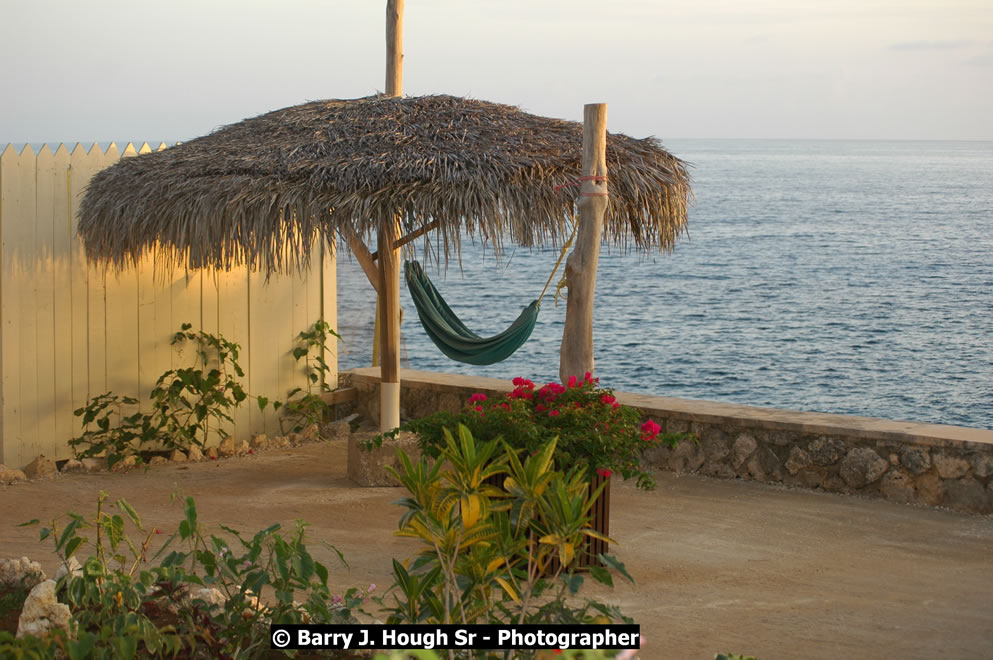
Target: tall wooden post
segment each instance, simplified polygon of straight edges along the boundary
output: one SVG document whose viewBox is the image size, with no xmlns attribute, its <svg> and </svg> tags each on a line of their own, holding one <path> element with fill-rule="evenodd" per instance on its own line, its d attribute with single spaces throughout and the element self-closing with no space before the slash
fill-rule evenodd
<svg viewBox="0 0 993 660">
<path fill-rule="evenodd" d="M 390 96 L 402 96 L 403 58 L 403 22 L 404 0 L 387 0 L 386 19 L 387 17 L 386 38 L 387 50 L 385 95 Z"/>
<path fill-rule="evenodd" d="M 582 170 L 583 177 L 579 207 L 578 229 L 575 247 L 566 262 L 565 273 L 568 290 L 565 324 L 560 353 L 560 378 L 564 384 L 572 375 L 581 381 L 586 372 L 594 373 L 593 325 L 594 297 L 604 214 L 607 206 L 606 130 L 607 104 L 586 104 L 584 108 L 584 124 Z"/>
<path fill-rule="evenodd" d="M 380 383 L 380 430 L 386 432 L 399 426 L 399 405 L 400 397 L 399 362 L 399 249 L 393 247 L 399 236 L 398 218 L 394 218 L 384 226 L 380 227 L 378 237 L 379 295 L 379 330 L 381 376 Z M 402 92 L 402 33 L 404 0 L 388 0 L 386 11 L 386 44 L 387 48 L 386 79 L 386 96 L 400 96 Z"/>
</svg>

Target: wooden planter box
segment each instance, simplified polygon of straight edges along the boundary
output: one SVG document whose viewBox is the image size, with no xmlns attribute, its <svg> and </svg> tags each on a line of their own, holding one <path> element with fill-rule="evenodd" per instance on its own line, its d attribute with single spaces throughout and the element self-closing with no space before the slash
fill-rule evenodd
<svg viewBox="0 0 993 660">
<path fill-rule="evenodd" d="M 590 511 L 591 523 L 593 530 L 605 536 L 609 536 L 610 491 L 611 485 L 609 477 L 604 477 L 594 473 L 591 478 L 590 489 L 591 495 L 602 483 L 606 483 L 603 490 L 595 501 Z M 580 549 L 576 553 L 576 570 L 588 570 L 590 566 L 596 562 L 599 554 L 607 553 L 609 544 L 605 541 L 584 536 L 585 541 Z M 501 488 L 506 474 L 487 479 L 486 483 Z M 557 559 L 553 559 L 547 568 L 546 575 L 553 575 L 558 568 L 559 564 Z"/>
</svg>

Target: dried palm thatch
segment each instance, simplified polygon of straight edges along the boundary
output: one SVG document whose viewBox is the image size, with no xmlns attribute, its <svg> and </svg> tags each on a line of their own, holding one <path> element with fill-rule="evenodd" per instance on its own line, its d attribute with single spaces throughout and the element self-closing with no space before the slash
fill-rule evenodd
<svg viewBox="0 0 993 660">
<path fill-rule="evenodd" d="M 403 98 L 379 96 L 350 100 L 318 101 L 275 111 L 218 129 L 211 134 L 159 152 L 124 159 L 93 177 L 80 208 L 79 230 L 89 258 L 119 268 L 134 264 L 148 252 L 172 266 L 228 268 L 242 264 L 272 273 L 306 266 L 313 240 L 323 239 L 333 248 L 336 232 L 348 229 L 368 238 L 399 217 L 405 233 L 437 220 L 445 258 L 459 249 L 461 235 L 484 234 L 498 247 L 504 236 L 525 247 L 560 241 L 568 233 L 578 188 L 555 189 L 580 177 L 582 124 L 536 116 L 506 105 L 441 95 Z M 690 188 L 684 164 L 652 138 L 640 140 L 614 133 L 608 136 L 609 200 L 603 235 L 611 244 L 668 250 L 685 227 Z"/>
</svg>

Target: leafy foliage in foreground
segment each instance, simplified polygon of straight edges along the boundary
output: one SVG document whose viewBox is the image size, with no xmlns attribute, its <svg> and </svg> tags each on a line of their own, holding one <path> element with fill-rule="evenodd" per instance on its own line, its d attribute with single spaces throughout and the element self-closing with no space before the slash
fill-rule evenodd
<svg viewBox="0 0 993 660">
<path fill-rule="evenodd" d="M 12 646 L 0 649 L 2 657 L 17 657 L 15 653 L 39 653 L 38 657 L 53 657 L 57 649 L 70 659 L 155 657 L 208 658 L 259 658 L 270 652 L 269 623 L 338 623 L 350 621 L 353 610 L 359 608 L 368 593 L 352 588 L 343 595 L 332 595 L 328 587 L 329 569 L 313 558 L 305 543 L 306 524 L 299 521 L 295 529 L 285 534 L 277 523 L 247 537 L 231 527 L 220 525 L 223 535 L 209 533 L 199 521 L 195 500 L 188 496 L 183 503 L 183 519 L 150 560 L 148 553 L 159 530 L 146 528 L 137 512 L 123 499 L 108 507 L 105 493 L 101 493 L 92 519 L 72 512 L 41 530 L 41 539 L 53 538 L 56 550 L 65 562 L 88 551 L 79 574 L 62 577 L 57 588 L 60 601 L 70 606 L 73 628 L 68 636 L 58 631 L 42 640 L 3 642 Z M 258 596 L 270 588 L 275 598 L 263 603 Z M 340 552 L 328 545 L 343 562 Z"/>
</svg>

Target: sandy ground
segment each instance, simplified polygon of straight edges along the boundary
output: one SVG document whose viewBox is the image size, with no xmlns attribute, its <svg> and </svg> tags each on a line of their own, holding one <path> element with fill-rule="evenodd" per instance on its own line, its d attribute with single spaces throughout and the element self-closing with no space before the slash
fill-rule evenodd
<svg viewBox="0 0 993 660">
<path fill-rule="evenodd" d="M 712 658 L 717 651 L 748 653 L 762 658 L 938 658 L 993 657 L 993 518 L 923 509 L 846 496 L 782 489 L 754 483 L 659 473 L 659 489 L 645 493 L 624 482 L 613 484 L 610 534 L 621 543 L 613 549 L 637 581 L 595 593 L 618 605 L 640 625 L 647 642 L 641 658 Z M 276 521 L 290 527 L 297 518 L 311 523 L 312 552 L 330 567 L 335 588 L 389 586 L 390 558 L 407 558 L 417 549 L 412 541 L 391 537 L 402 509 L 391 503 L 402 495 L 398 488 L 357 488 L 345 476 L 346 446 L 336 441 L 239 458 L 195 464 L 163 466 L 127 474 L 84 474 L 0 488 L 0 556 L 30 556 L 52 573 L 57 561 L 50 541 L 38 542 L 38 528 L 17 528 L 16 524 L 32 518 L 47 520 L 71 510 L 92 515 L 99 490 L 129 501 L 149 524 L 173 531 L 183 515 L 180 505 L 169 502 L 171 492 L 195 496 L 201 523 L 224 524 L 250 534 Z M 318 540 L 330 542 L 343 552 L 350 566 L 344 568 Z"/>
</svg>

